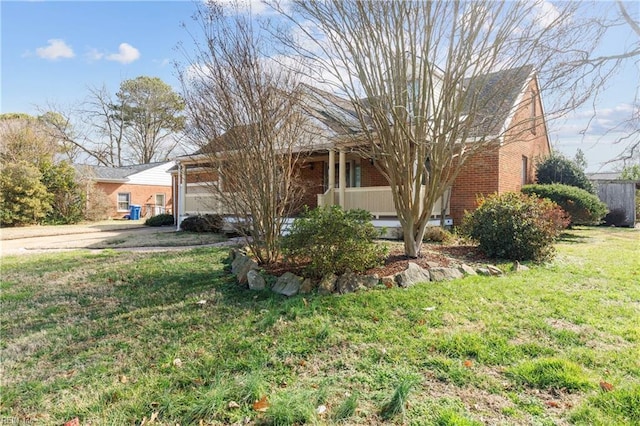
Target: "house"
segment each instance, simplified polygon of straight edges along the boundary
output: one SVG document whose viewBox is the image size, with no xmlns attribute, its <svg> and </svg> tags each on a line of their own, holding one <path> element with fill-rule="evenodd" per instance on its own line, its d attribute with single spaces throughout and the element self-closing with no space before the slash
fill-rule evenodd
<svg viewBox="0 0 640 426">
<path fill-rule="evenodd" d="M 626 180 L 622 179 L 620 172 L 600 172 L 587 174 L 588 178 L 595 186 L 599 199 L 607 205 L 609 212 L 605 220 L 613 222 L 618 226 L 622 226 L 635 227 L 638 212 L 636 210 L 636 191 L 640 191 L 640 181 Z M 613 217 L 618 216 L 618 218 Z"/>
<path fill-rule="evenodd" d="M 488 101 L 486 110 L 476 115 L 483 121 L 476 128 L 483 132 L 483 136 L 492 141 L 491 146 L 468 161 L 452 186 L 435 205 L 432 216 L 435 224 L 442 218 L 449 224 L 460 224 L 465 212 L 476 209 L 478 196 L 519 190 L 522 185 L 535 182 L 535 160 L 550 155 L 550 146 L 537 77 L 532 67 L 526 66 L 485 75 L 484 87 L 476 88 Z M 310 207 L 338 204 L 346 209 L 360 208 L 370 211 L 383 227 L 398 226 L 390 187 L 373 160 L 363 158 L 357 151 L 346 149 L 339 141 L 342 135 L 359 131 L 359 122 L 350 102 L 320 89 L 309 87 L 305 110 L 324 128 L 324 137 L 313 146 L 306 148 L 308 154 L 300 165 L 298 175 L 305 188 L 303 203 Z M 177 158 L 173 175 L 174 207 L 178 223 L 187 215 L 211 213 L 226 214 L 224 207 L 214 202 L 213 195 L 206 187 L 212 180 L 211 171 L 203 166 L 208 160 L 201 150 L 190 155 Z"/>
<path fill-rule="evenodd" d="M 121 218 L 129 214 L 132 205 L 137 205 L 141 207 L 140 217 L 148 217 L 163 213 L 170 213 L 172 205 L 171 175 L 168 171 L 176 164 L 172 161 L 167 162 L 155 163 L 118 167 L 114 168 L 110 167 L 82 165 L 76 167 L 79 173 L 95 184 L 96 188 L 102 190 L 108 197 L 111 207 L 108 216 L 112 218 Z"/>
</svg>

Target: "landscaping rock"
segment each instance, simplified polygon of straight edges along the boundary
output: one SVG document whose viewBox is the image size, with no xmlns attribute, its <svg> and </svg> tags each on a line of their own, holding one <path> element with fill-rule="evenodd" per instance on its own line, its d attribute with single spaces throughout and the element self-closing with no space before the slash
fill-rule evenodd
<svg viewBox="0 0 640 426">
<path fill-rule="evenodd" d="M 336 291 L 341 294 L 350 293 L 362 290 L 366 290 L 375 286 L 379 280 L 377 276 L 365 275 L 358 275 L 350 271 L 337 278 L 336 285 Z"/>
<path fill-rule="evenodd" d="M 387 288 L 391 288 L 395 286 L 396 285 L 395 276 L 393 275 L 389 276 L 386 276 L 381 278 L 381 281 L 383 285 Z"/>
<path fill-rule="evenodd" d="M 395 275 L 395 281 L 399 287 L 403 287 L 406 288 L 420 282 L 426 282 L 430 281 L 430 276 L 429 272 L 413 262 L 409 262 L 408 266 L 406 270 Z"/>
<path fill-rule="evenodd" d="M 266 284 L 265 280 L 260 273 L 256 270 L 250 270 L 247 274 L 247 279 L 248 285 L 250 290 L 264 290 Z"/>
<path fill-rule="evenodd" d="M 515 272 L 519 272 L 528 271 L 530 268 L 525 265 L 521 265 L 518 261 L 515 261 L 513 267 L 513 271 Z"/>
<path fill-rule="evenodd" d="M 326 295 L 331 294 L 335 291 L 337 278 L 334 274 L 328 274 L 322 278 L 318 285 L 318 293 L 322 295 Z"/>
<path fill-rule="evenodd" d="M 308 294 L 312 292 L 317 286 L 317 284 L 312 280 L 313 279 L 307 278 L 302 282 L 302 284 L 299 291 L 300 294 Z"/>
<path fill-rule="evenodd" d="M 487 269 L 488 269 L 491 275 L 498 276 L 503 275 L 504 273 L 502 270 L 493 265 L 487 265 Z"/>
<path fill-rule="evenodd" d="M 258 264 L 254 260 L 247 256 L 241 255 L 236 258 L 232 264 L 232 272 L 236 277 L 238 283 L 243 284 L 247 284 L 247 275 L 249 271 L 258 269 Z"/>
<path fill-rule="evenodd" d="M 463 273 L 458 270 L 459 269 L 440 267 L 435 268 L 430 268 L 429 273 L 431 281 L 435 281 L 437 282 L 441 281 L 445 281 L 463 278 L 464 277 Z"/>
<path fill-rule="evenodd" d="M 271 290 L 275 292 L 289 297 L 295 295 L 299 292 L 302 282 L 301 278 L 290 272 L 287 272 L 278 278 L 275 284 Z"/>
<path fill-rule="evenodd" d="M 462 274 L 467 275 L 473 276 L 477 275 L 477 273 L 473 268 L 468 265 L 463 263 L 458 268 L 458 269 Z"/>
<path fill-rule="evenodd" d="M 486 276 L 490 276 L 492 275 L 488 268 L 486 268 L 480 267 L 476 269 L 477 274 L 480 275 Z"/>
</svg>

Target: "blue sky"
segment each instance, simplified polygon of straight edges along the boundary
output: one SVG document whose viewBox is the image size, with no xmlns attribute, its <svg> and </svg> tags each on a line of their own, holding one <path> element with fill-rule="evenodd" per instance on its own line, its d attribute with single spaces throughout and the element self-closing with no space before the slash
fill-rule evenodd
<svg viewBox="0 0 640 426">
<path fill-rule="evenodd" d="M 172 61 L 182 57 L 174 48 L 181 40 L 188 44 L 189 36 L 180 24 L 189 22 L 195 6 L 192 1 L 75 1 L 71 2 L 51 1 L 0 1 L 1 35 L 1 69 L 0 112 L 22 112 L 37 114 L 38 108 L 50 103 L 66 106 L 79 103 L 87 96 L 87 88 L 105 86 L 114 94 L 122 80 L 144 75 L 159 77 L 179 91 L 179 87 Z M 615 166 L 601 164 L 615 157 L 624 146 L 612 144 L 620 135 L 606 133 L 620 117 L 630 114 L 632 104 L 637 93 L 640 74 L 640 62 L 629 64 L 616 75 L 597 104 L 598 116 L 592 121 L 585 136 L 580 134 L 588 125 L 593 114 L 588 104 L 563 120 L 550 126 L 550 139 L 555 148 L 572 157 L 580 147 L 586 154 L 590 171 L 609 170 Z M 637 42 L 637 38 L 629 28 L 621 27 L 609 37 L 608 42 L 600 48 L 603 53 L 619 52 L 626 45 Z M 640 13 L 640 3 L 627 3 L 636 18 Z"/>
</svg>

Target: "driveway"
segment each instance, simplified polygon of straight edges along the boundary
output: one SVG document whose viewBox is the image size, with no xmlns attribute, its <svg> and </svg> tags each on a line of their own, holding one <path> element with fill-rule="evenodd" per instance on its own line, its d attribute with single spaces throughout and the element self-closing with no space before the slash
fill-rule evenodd
<svg viewBox="0 0 640 426">
<path fill-rule="evenodd" d="M 94 223 L 77 225 L 43 226 L 35 226 L 20 228 L 0 228 L 0 256 L 47 252 L 48 251 L 82 249 L 88 248 L 113 237 L 123 238 L 132 234 L 137 235 L 147 233 L 170 232 L 175 230 L 171 227 L 167 228 L 148 227 L 144 226 L 144 221 L 106 221 Z"/>
</svg>

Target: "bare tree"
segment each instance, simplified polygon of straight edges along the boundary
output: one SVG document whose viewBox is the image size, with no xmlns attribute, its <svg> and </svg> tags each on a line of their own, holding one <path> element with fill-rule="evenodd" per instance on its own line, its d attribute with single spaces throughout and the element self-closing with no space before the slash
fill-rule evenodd
<svg viewBox="0 0 640 426">
<path fill-rule="evenodd" d="M 42 117 L 47 120 L 53 136 L 62 141 L 67 153 L 77 160 L 84 158 L 99 165 L 110 167 L 119 167 L 130 164 L 143 164 L 159 161 L 164 161 L 172 155 L 181 140 L 184 121 L 182 114 L 185 102 L 167 84 L 157 78 L 142 76 L 121 82 L 120 90 L 114 97 L 105 86 L 98 88 L 88 88 L 89 93 L 85 101 L 75 108 L 65 108 L 51 104 L 41 107 Z"/>
<path fill-rule="evenodd" d="M 188 115 L 190 138 L 201 147 L 197 155 L 208 170 L 208 175 L 212 177 L 210 188 L 225 212 L 240 219 L 248 228 L 241 230 L 247 238 L 247 242 L 260 263 L 269 263 L 277 260 L 279 253 L 278 239 L 285 220 L 297 206 L 302 194 L 296 175 L 301 158 L 313 137 L 305 115 L 299 107 L 301 92 L 296 75 L 265 59 L 261 35 L 248 17 L 213 4 L 199 6 L 194 18 L 201 33 L 192 36 L 196 47 L 194 54 L 184 51 L 186 63 L 178 64 Z"/>
<path fill-rule="evenodd" d="M 296 0 L 284 7 L 276 3 L 273 7 L 290 18 L 291 29 L 280 37 L 299 56 L 315 60 L 313 71 L 321 70 L 320 78 L 334 83 L 337 90 L 347 95 L 358 112 L 362 130 L 348 145 L 372 158 L 391 186 L 398 218 L 403 228 L 405 254 L 412 257 L 419 256 L 423 236 L 435 202 L 452 183 L 469 158 L 500 143 L 507 132 L 513 141 L 528 137 L 530 128 L 540 119 L 541 110 L 527 117 L 517 118 L 510 129 L 500 128 L 506 118 L 495 112 L 505 107 L 500 103 L 509 99 L 508 93 L 522 90 L 522 73 L 531 72 L 527 65 L 534 65 L 542 82 L 542 90 L 567 90 L 562 103 L 555 108 L 555 112 L 570 110 L 589 97 L 578 90 L 586 82 L 577 78 L 578 66 L 571 64 L 586 52 L 591 52 L 604 32 L 576 13 L 579 4 L 569 2 L 558 5 L 542 2 L 447 1 L 423 2 L 392 2 L 325 0 Z M 501 70 L 512 70 L 498 82 L 493 81 Z M 520 105 L 531 102 L 531 98 L 520 99 Z"/>
</svg>

